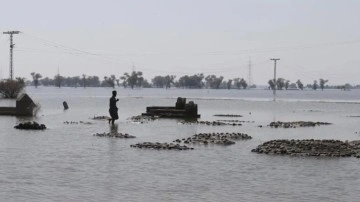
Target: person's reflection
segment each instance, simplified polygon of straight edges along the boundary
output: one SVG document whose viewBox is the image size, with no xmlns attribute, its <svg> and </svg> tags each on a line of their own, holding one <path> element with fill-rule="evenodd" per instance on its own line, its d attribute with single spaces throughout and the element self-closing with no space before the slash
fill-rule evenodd
<svg viewBox="0 0 360 202">
<path fill-rule="evenodd" d="M 118 134 L 118 124 L 111 124 L 110 126 L 109 124 L 110 131 L 110 135 L 114 135 Z"/>
</svg>

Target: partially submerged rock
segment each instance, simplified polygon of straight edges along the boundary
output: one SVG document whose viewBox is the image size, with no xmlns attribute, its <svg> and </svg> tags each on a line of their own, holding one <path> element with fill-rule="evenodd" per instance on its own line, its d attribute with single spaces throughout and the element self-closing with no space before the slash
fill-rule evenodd
<svg viewBox="0 0 360 202">
<path fill-rule="evenodd" d="M 106 120 L 106 121 L 112 118 L 108 117 L 109 116 L 95 116 L 91 119 L 96 120 Z"/>
<path fill-rule="evenodd" d="M 164 150 L 192 150 L 195 148 L 188 147 L 184 145 L 177 144 L 171 143 L 161 143 L 157 142 L 155 143 L 149 142 L 145 142 L 143 143 L 139 143 L 134 145 L 130 145 L 130 147 L 145 149 L 149 149 Z"/>
<path fill-rule="evenodd" d="M 18 129 L 33 130 L 42 130 L 46 129 L 46 126 L 44 124 L 40 124 L 34 121 L 33 122 L 29 122 L 21 123 L 15 126 L 14 128 Z"/>
<path fill-rule="evenodd" d="M 252 139 L 252 137 L 246 134 L 242 133 L 198 133 L 200 134 L 196 134 L 191 137 L 181 139 L 179 139 L 172 141 L 177 143 L 192 144 L 201 144 L 206 145 L 210 144 L 223 145 L 231 145 L 236 143 L 232 140 L 247 140 Z"/>
<path fill-rule="evenodd" d="M 141 124 L 145 123 L 159 119 L 159 117 L 157 116 L 151 116 L 139 115 L 137 116 L 133 116 L 128 119 L 129 120 L 130 120 L 135 123 L 141 123 Z"/>
<path fill-rule="evenodd" d="M 185 124 L 196 124 L 212 126 L 223 126 L 227 125 L 232 126 L 242 126 L 242 124 L 240 123 L 227 123 L 219 121 L 181 121 L 178 123 Z"/>
<path fill-rule="evenodd" d="M 72 125 L 82 124 L 89 125 L 94 124 L 91 122 L 87 122 L 81 121 L 77 122 L 79 121 L 65 121 L 62 123 Z"/>
<path fill-rule="evenodd" d="M 252 137 L 246 134 L 242 133 L 198 133 L 200 134 L 195 134 L 194 136 L 187 138 L 174 140 L 173 143 L 161 143 L 157 142 L 155 143 L 149 142 L 139 143 L 134 145 L 130 145 L 130 147 L 149 149 L 166 150 L 192 150 L 193 148 L 187 146 L 182 144 L 201 144 L 206 145 L 210 144 L 223 145 L 230 145 L 235 144 L 235 142 L 231 140 L 247 140 L 252 138 Z"/>
<path fill-rule="evenodd" d="M 222 117 L 244 117 L 242 115 L 236 114 L 216 114 L 213 116 Z"/>
<path fill-rule="evenodd" d="M 273 128 L 288 128 L 305 127 L 313 127 L 323 125 L 331 125 L 331 123 L 325 122 L 320 122 L 304 121 L 286 122 L 276 121 L 278 122 L 271 122 L 268 126 L 272 127 Z"/>
<path fill-rule="evenodd" d="M 239 120 L 216 120 L 219 122 L 223 122 L 238 123 L 255 123 L 255 121 L 251 121 Z"/>
<path fill-rule="evenodd" d="M 135 138 L 135 136 L 130 135 L 126 133 L 122 134 L 124 133 L 97 133 L 95 134 L 94 135 L 94 136 L 103 137 L 121 138 Z"/>
<path fill-rule="evenodd" d="M 268 154 L 288 155 L 297 156 L 304 156 L 341 157 L 355 157 L 360 158 L 360 141 L 345 142 L 338 140 L 322 140 L 307 139 L 303 140 L 274 140 L 268 141 L 260 145 L 256 148 L 252 150 L 252 152 Z"/>
</svg>

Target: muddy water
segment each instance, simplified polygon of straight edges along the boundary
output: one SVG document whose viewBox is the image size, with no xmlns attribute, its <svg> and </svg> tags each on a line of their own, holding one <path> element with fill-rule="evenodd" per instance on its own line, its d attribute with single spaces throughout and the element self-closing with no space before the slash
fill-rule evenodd
<svg viewBox="0 0 360 202">
<path fill-rule="evenodd" d="M 283 138 L 290 139 L 302 139 L 306 138 L 352 140 L 360 139 L 360 118 L 350 116 L 360 116 L 360 105 L 353 102 L 360 100 L 359 91 L 288 91 L 278 92 L 280 102 L 272 102 L 272 92 L 263 90 L 242 91 L 232 90 L 177 90 L 152 89 L 130 90 L 118 89 L 120 118 L 112 129 L 122 133 L 128 133 L 138 138 L 132 139 L 117 139 L 94 137 L 94 133 L 110 132 L 111 128 L 106 122 L 90 120 L 94 116 L 107 115 L 109 98 L 113 89 L 97 88 L 78 89 L 70 88 L 28 88 L 27 91 L 42 107 L 35 119 L 0 116 L 0 201 L 358 201 L 360 190 L 360 160 L 355 158 L 313 158 L 261 155 L 249 151 L 267 140 Z M 157 120 L 142 124 L 135 124 L 126 119 L 145 111 L 145 106 L 156 105 L 174 105 L 177 96 L 189 97 L 199 105 L 200 120 L 210 121 L 224 119 L 254 121 L 239 127 L 227 126 L 183 125 L 176 120 Z M 183 151 L 159 151 L 130 148 L 131 144 L 147 141 L 157 142 L 169 142 L 179 138 L 188 137 L 201 132 L 240 132 L 250 134 L 254 139 L 247 141 L 237 141 L 235 145 L 225 147 L 219 146 L 194 146 L 195 150 Z M 273 121 L 300 121 L 298 120 L 330 122 L 334 125 L 311 128 L 281 129 L 259 128 L 258 125 L 266 125 Z M 34 120 L 46 124 L 49 129 L 44 131 L 21 131 L 13 128 L 19 121 Z M 226 118 L 212 116 L 216 114 L 243 114 L 243 118 Z M 85 121 L 93 124 L 63 124 L 64 121 Z M 62 101 L 67 101 L 70 109 L 63 112 Z M 12 105 L 5 101 L 0 101 L 1 105 Z"/>
</svg>

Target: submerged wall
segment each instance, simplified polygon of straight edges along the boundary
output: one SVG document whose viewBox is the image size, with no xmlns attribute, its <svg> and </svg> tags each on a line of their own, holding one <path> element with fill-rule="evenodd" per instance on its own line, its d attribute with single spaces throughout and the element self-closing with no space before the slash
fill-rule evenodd
<svg viewBox="0 0 360 202">
<path fill-rule="evenodd" d="M 26 94 L 22 94 L 16 101 L 16 107 L 0 107 L 0 115 L 8 115 L 27 116 L 33 116 L 34 112 L 34 110 L 36 107 L 36 105 L 30 97 Z"/>
</svg>

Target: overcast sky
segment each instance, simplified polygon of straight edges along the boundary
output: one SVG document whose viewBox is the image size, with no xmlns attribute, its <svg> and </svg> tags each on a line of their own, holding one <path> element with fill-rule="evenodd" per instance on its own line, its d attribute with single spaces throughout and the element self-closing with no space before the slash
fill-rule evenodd
<svg viewBox="0 0 360 202">
<path fill-rule="evenodd" d="M 277 68 L 278 76 L 294 82 L 299 79 L 308 84 L 320 78 L 329 79 L 329 84 L 360 84 L 360 0 L 354 0 L 170 0 L 48 0 L 14 0 L 8 1 L 0 0 L 0 31 L 18 30 L 23 33 L 14 36 L 14 77 L 30 77 L 30 72 L 37 72 L 45 76 L 53 77 L 59 70 L 61 75 L 72 76 L 85 74 L 90 75 L 107 76 L 114 74 L 119 78 L 123 73 L 134 70 L 143 72 L 145 78 L 150 79 L 156 75 L 173 74 L 179 76 L 201 73 L 221 75 L 228 79 L 239 77 L 248 78 L 250 57 L 252 64 L 252 81 L 257 84 L 266 84 L 273 76 L 273 63 L 269 58 L 280 58 Z M 0 78 L 9 78 L 9 35 L 0 34 Z"/>
</svg>

